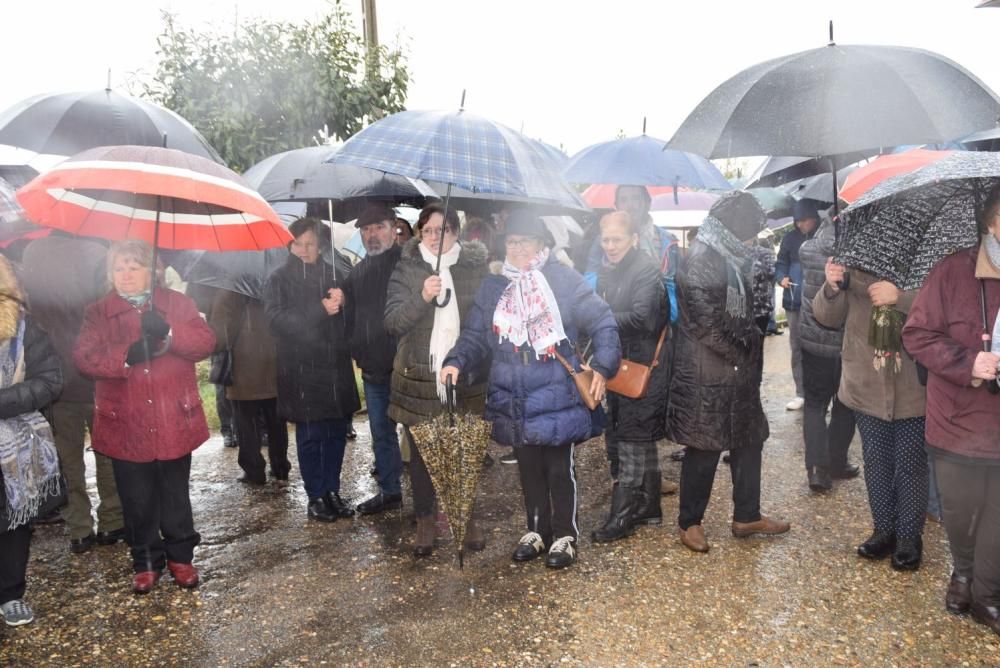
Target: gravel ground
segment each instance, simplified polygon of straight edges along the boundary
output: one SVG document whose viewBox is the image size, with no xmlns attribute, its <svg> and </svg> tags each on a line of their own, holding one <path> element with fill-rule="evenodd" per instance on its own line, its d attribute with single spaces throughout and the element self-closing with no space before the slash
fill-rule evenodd
<svg viewBox="0 0 1000 668">
<path fill-rule="evenodd" d="M 588 535 L 606 513 L 611 491 L 600 441 L 578 448 L 581 542 L 580 560 L 566 572 L 549 571 L 539 562 L 516 565 L 508 557 L 524 526 L 516 467 L 497 464 L 485 471 L 480 506 L 489 539 L 486 551 L 468 556 L 462 571 L 448 540 L 428 559 L 415 561 L 408 551 L 413 519 L 408 499 L 402 512 L 327 525 L 306 521 L 304 497 L 296 473 L 291 486 L 248 489 L 238 484 L 235 454 L 215 438 L 196 452 L 191 478 L 196 523 L 204 539 L 195 556 L 204 581 L 196 591 L 181 591 L 166 577 L 149 597 L 131 594 L 129 561 L 123 546 L 98 548 L 85 556 L 71 556 L 61 526 L 39 528 L 33 541 L 27 596 L 37 615 L 33 625 L 0 631 L 0 666 L 96 666 L 489 665 L 950 666 L 1000 666 L 1000 638 L 968 619 L 945 614 L 942 603 L 950 566 L 945 535 L 937 524 L 927 526 L 924 565 L 917 573 L 895 574 L 886 563 L 861 562 L 853 549 L 871 531 L 863 480 L 839 482 L 831 493 L 818 497 L 807 490 L 802 462 L 801 415 L 783 410 L 791 391 L 786 338 L 768 338 L 764 397 L 773 432 L 764 450 L 763 511 L 792 521 L 792 532 L 779 538 L 734 539 L 729 532 L 731 484 L 722 465 L 704 526 L 713 550 L 701 556 L 682 547 L 675 536 L 676 497 L 664 497 L 664 526 L 642 528 L 632 538 L 607 546 L 592 545 Z M 374 490 L 366 422 L 358 420 L 359 439 L 350 447 L 344 473 L 345 495 L 358 502 Z M 661 446 L 666 478 L 677 480 L 680 466 L 666 459 L 673 446 Z M 851 457 L 861 459 L 857 440 Z"/>
</svg>

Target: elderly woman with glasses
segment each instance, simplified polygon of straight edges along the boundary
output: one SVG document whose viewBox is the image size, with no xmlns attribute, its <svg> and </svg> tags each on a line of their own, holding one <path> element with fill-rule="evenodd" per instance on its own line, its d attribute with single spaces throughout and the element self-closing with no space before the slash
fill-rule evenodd
<svg viewBox="0 0 1000 668">
<path fill-rule="evenodd" d="M 440 379 L 456 381 L 487 360 L 492 360 L 485 417 L 492 422 L 492 436 L 498 443 L 515 447 L 529 531 L 520 539 L 512 558 L 516 561 L 530 561 L 547 549 L 546 565 L 559 570 L 575 562 L 579 533 L 577 519 L 577 487 L 574 460 L 574 447 L 593 436 L 593 417 L 570 375 L 557 358 L 557 354 L 579 369 L 574 344 L 585 334 L 594 342 L 593 381 L 587 390 L 598 402 L 604 395 L 606 382 L 618 369 L 621 354 L 617 327 L 610 308 L 591 289 L 580 274 L 556 261 L 546 243 L 547 232 L 540 218 L 525 211 L 514 212 L 505 224 L 505 260 L 500 274 L 485 278 L 455 348 L 448 354 Z"/>
</svg>

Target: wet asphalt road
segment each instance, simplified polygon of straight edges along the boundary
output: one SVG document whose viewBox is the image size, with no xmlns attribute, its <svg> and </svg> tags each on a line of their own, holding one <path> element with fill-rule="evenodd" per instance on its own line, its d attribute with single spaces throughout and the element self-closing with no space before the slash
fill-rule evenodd
<svg viewBox="0 0 1000 668">
<path fill-rule="evenodd" d="M 703 556 L 683 548 L 675 538 L 676 497 L 664 497 L 665 525 L 640 529 L 635 536 L 610 546 L 591 545 L 589 534 L 606 512 L 610 494 L 602 444 L 595 441 L 578 448 L 582 542 L 579 561 L 564 573 L 547 570 L 540 561 L 516 566 L 508 557 L 524 525 L 516 467 L 497 464 L 485 472 L 480 507 L 489 540 L 485 552 L 469 555 L 460 571 L 450 542 L 443 541 L 434 556 L 417 562 L 408 551 L 413 516 L 408 498 L 402 512 L 325 524 L 307 521 L 301 484 L 294 472 L 291 486 L 249 489 L 235 482 L 239 472 L 234 453 L 215 438 L 195 453 L 191 484 L 196 524 L 204 539 L 195 556 L 204 580 L 198 591 L 180 591 L 167 576 L 149 597 L 131 594 L 129 561 L 124 546 L 98 548 L 85 556 L 70 556 L 62 526 L 38 528 L 32 546 L 27 598 L 36 611 L 34 624 L 0 631 L 0 666 L 54 666 L 529 665 L 916 666 L 1000 666 L 1000 639 L 969 619 L 945 614 L 942 602 L 950 566 L 945 535 L 938 524 L 926 529 L 924 567 L 915 574 L 895 574 L 886 563 L 861 562 L 853 550 L 871 529 L 862 479 L 838 483 L 831 494 L 816 496 L 807 491 L 802 461 L 801 414 L 783 410 L 791 394 L 786 337 L 768 339 L 765 402 L 773 430 L 764 457 L 762 510 L 792 521 L 792 532 L 781 538 L 734 539 L 729 532 L 731 485 L 722 465 L 704 527 L 713 549 Z M 374 491 L 366 424 L 361 418 L 345 464 L 345 495 L 358 502 Z M 666 459 L 673 446 L 661 446 L 666 478 L 677 480 L 680 466 Z M 861 459 L 857 440 L 851 457 Z"/>
</svg>

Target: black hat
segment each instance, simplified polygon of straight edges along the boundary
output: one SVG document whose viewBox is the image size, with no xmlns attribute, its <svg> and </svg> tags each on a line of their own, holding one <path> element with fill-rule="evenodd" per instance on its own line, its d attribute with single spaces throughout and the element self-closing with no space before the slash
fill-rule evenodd
<svg viewBox="0 0 1000 668">
<path fill-rule="evenodd" d="M 766 223 L 766 215 L 756 198 L 750 193 L 743 191 L 733 191 L 725 194 L 713 204 L 709 211 L 710 215 L 718 220 L 735 236 L 742 242 L 753 238 L 763 229 Z"/>
<path fill-rule="evenodd" d="M 819 220 L 819 215 L 818 206 L 814 200 L 806 198 L 794 201 L 792 209 L 792 218 L 796 222 L 808 219 L 812 219 Z"/>
<path fill-rule="evenodd" d="M 368 225 L 380 223 L 384 221 L 390 222 L 390 224 L 394 223 L 397 217 L 394 211 L 383 205 L 370 205 L 360 214 L 354 225 L 359 229 Z"/>
<path fill-rule="evenodd" d="M 544 240 L 548 239 L 547 229 L 540 217 L 530 211 L 524 210 L 516 210 L 508 218 L 505 224 L 504 231 L 505 235 L 514 235 L 534 237 Z"/>
</svg>

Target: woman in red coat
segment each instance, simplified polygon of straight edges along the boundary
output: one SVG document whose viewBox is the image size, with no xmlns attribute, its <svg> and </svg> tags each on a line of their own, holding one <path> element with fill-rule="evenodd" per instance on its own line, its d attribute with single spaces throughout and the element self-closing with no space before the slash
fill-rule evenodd
<svg viewBox="0 0 1000 668">
<path fill-rule="evenodd" d="M 175 291 L 158 287 L 155 292 L 155 309 L 150 309 L 152 249 L 138 239 L 114 243 L 108 255 L 109 277 L 114 288 L 108 296 L 88 307 L 73 356 L 79 371 L 97 380 L 92 440 L 94 450 L 111 458 L 125 517 L 126 538 L 131 550 L 135 574 L 132 587 L 136 593 L 147 593 L 155 586 L 166 564 L 178 585 L 188 588 L 198 585 L 198 573 L 192 565 L 193 550 L 201 538 L 194 528 L 189 493 L 191 454 L 209 435 L 196 382 L 195 363 L 212 353 L 216 339 L 191 299 Z"/>
</svg>

